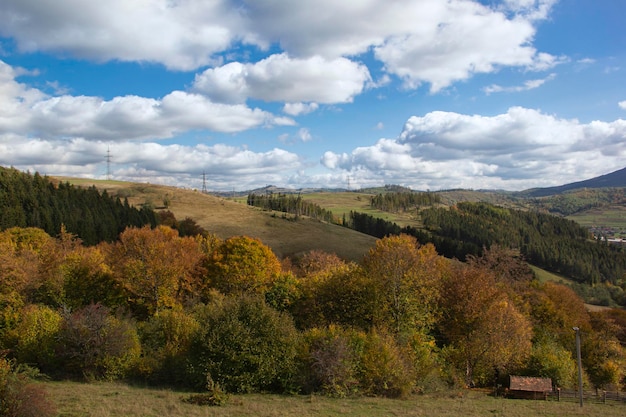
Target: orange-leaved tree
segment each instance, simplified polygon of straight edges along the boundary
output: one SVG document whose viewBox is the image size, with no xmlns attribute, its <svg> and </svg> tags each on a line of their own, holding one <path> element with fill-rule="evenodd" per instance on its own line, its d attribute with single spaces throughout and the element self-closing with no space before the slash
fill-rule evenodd
<svg viewBox="0 0 626 417">
<path fill-rule="evenodd" d="M 195 239 L 188 237 L 180 238 L 175 230 L 165 226 L 159 226 L 152 230 L 148 226 L 141 228 L 128 228 L 120 236 L 119 241 L 110 247 L 109 256 L 109 262 L 117 279 L 126 291 L 129 301 L 138 313 L 143 309 L 143 314 L 157 314 L 161 308 L 171 308 L 183 302 L 186 296 L 192 294 L 198 287 L 198 269 L 203 256 Z"/>
<path fill-rule="evenodd" d="M 443 292 L 443 314 L 440 323 L 440 330 L 449 343 L 448 358 L 460 369 L 464 368 L 466 385 L 470 385 L 476 382 L 483 384 L 491 381 L 496 372 L 507 372 L 522 366 L 531 353 L 532 326 L 529 319 L 521 313 L 509 299 L 505 290 L 498 286 L 496 277 L 491 271 L 483 268 L 466 266 L 459 268 L 445 280 Z"/>
</svg>

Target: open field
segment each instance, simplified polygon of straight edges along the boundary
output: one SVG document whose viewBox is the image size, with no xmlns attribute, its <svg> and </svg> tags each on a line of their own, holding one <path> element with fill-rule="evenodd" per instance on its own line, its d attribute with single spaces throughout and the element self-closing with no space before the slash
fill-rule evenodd
<svg viewBox="0 0 626 417">
<path fill-rule="evenodd" d="M 611 206 L 591 209 L 587 211 L 569 216 L 567 218 L 575 221 L 584 227 L 589 228 L 595 227 L 598 228 L 611 228 L 619 230 L 626 231 L 626 207 L 614 205 L 615 206 Z"/>
<path fill-rule="evenodd" d="M 231 396 L 226 405 L 218 407 L 198 406 L 184 403 L 181 399 L 190 395 L 184 392 L 133 387 L 116 383 L 97 383 L 85 384 L 70 382 L 48 382 L 42 384 L 49 396 L 57 406 L 60 417 L 132 417 L 136 416 L 147 417 L 167 416 L 172 417 L 232 417 L 236 416 L 301 417 L 326 416 L 331 417 L 425 416 L 432 417 L 455 416 L 475 417 L 482 416 L 530 417 L 539 416 L 559 416 L 620 417 L 626 414 L 626 405 L 586 403 L 581 409 L 576 402 L 517 400 L 490 397 L 484 392 L 460 390 L 430 395 L 415 396 L 405 400 L 397 400 L 378 398 L 356 398 L 340 399 L 317 396 L 284 396 L 261 394 Z"/>
<path fill-rule="evenodd" d="M 351 211 L 356 211 L 389 221 L 394 222 L 401 226 L 409 226 L 418 227 L 422 224 L 417 217 L 408 213 L 390 213 L 370 208 L 370 200 L 373 195 L 364 193 L 354 192 L 342 192 L 332 193 L 318 193 L 302 194 L 304 200 L 310 201 L 325 209 L 332 211 L 334 215 L 340 218 L 344 215 L 348 216 Z"/>
<path fill-rule="evenodd" d="M 258 238 L 272 249 L 278 257 L 297 255 L 315 249 L 333 253 L 347 260 L 360 261 L 365 254 L 374 244 L 376 239 L 370 236 L 339 226 L 304 218 L 295 221 L 278 213 L 269 212 L 248 206 L 243 202 L 238 202 L 188 189 L 150 184 L 142 184 L 113 181 L 62 179 L 73 184 L 86 187 L 94 185 L 101 190 L 106 190 L 111 195 L 118 195 L 123 198 L 128 198 L 130 204 L 138 206 L 146 203 L 158 209 L 167 205 L 167 209 L 173 212 L 179 221 L 188 217 L 207 230 L 224 239 L 233 236 L 245 235 Z"/>
</svg>

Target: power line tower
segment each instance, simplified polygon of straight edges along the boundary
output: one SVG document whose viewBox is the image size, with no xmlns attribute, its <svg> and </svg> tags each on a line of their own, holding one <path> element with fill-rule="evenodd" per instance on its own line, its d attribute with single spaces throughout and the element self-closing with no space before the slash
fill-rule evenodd
<svg viewBox="0 0 626 417">
<path fill-rule="evenodd" d="M 111 156 L 110 149 L 111 148 L 107 147 L 107 151 L 106 158 L 107 167 L 106 176 L 107 180 L 110 180 L 111 178 L 111 173 L 110 169 L 111 161 Z"/>
<path fill-rule="evenodd" d="M 203 178 L 202 189 L 202 193 L 206 194 L 208 193 L 206 185 L 206 174 L 204 170 L 203 173 Z"/>
</svg>

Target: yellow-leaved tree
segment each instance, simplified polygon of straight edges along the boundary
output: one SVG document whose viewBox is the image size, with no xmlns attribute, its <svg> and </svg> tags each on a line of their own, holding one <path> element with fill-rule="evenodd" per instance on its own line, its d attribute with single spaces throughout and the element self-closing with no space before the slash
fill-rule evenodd
<svg viewBox="0 0 626 417">
<path fill-rule="evenodd" d="M 439 256 L 432 244 L 420 245 L 415 238 L 408 235 L 401 235 L 387 237 L 379 240 L 366 256 L 363 263 L 365 274 L 374 290 L 375 297 L 374 324 L 388 328 L 397 334 L 405 332 L 410 333 L 427 330 L 434 324 L 437 317 L 442 278 L 448 274 L 448 263 L 443 257 Z"/>
<path fill-rule="evenodd" d="M 272 282 L 277 278 L 281 271 L 281 263 L 270 248 L 257 239 L 245 236 L 238 236 L 229 238 L 217 246 L 209 256 L 205 264 L 208 281 L 212 287 L 224 294 L 231 295 L 239 295 L 250 293 L 263 294 L 268 290 Z"/>
</svg>

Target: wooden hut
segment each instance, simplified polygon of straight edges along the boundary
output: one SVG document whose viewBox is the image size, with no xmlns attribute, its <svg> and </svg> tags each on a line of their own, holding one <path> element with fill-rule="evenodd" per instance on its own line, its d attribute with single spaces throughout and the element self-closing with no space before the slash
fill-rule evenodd
<svg viewBox="0 0 626 417">
<path fill-rule="evenodd" d="M 507 396 L 516 398 L 537 399 L 546 399 L 548 394 L 553 391 L 551 378 L 515 376 L 511 375 L 510 377 L 509 386 L 507 390 Z"/>
</svg>

